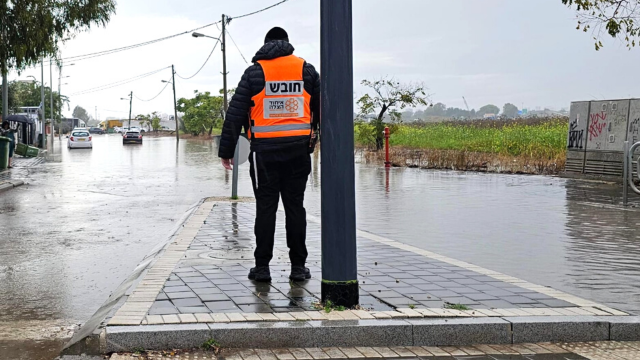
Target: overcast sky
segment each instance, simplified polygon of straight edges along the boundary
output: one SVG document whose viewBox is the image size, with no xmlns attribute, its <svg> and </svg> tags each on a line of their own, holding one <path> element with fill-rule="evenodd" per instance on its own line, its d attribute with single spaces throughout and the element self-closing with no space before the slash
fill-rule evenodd
<svg viewBox="0 0 640 360">
<path fill-rule="evenodd" d="M 622 43 L 607 39 L 604 49 L 595 52 L 591 35 L 577 31 L 574 13 L 558 0 L 385 0 L 354 0 L 354 67 L 356 96 L 365 93 L 359 81 L 387 75 L 406 82 L 420 81 L 426 84 L 434 102 L 443 102 L 449 107 L 464 107 L 463 95 L 473 109 L 491 103 L 502 107 L 507 102 L 533 109 L 537 107 L 568 108 L 570 101 L 638 96 L 640 49 L 628 51 Z M 156 111 L 173 113 L 173 94 L 169 85 L 154 101 L 142 102 L 158 94 L 171 74 L 169 69 L 137 81 L 102 91 L 79 95 L 73 94 L 159 69 L 174 64 L 179 75 L 189 77 L 201 67 L 216 41 L 205 38 L 193 38 L 189 34 L 132 50 L 80 61 L 63 69 L 63 94 L 71 96 L 71 109 L 78 104 L 94 115 L 96 106 L 99 119 L 128 116 L 129 103 L 120 99 L 133 90 L 133 115 Z M 62 58 L 135 44 L 189 30 L 219 20 L 223 13 L 233 17 L 268 6 L 279 0 L 119 0 L 117 11 L 106 28 L 96 28 L 77 36 L 63 47 Z M 319 21 L 319 0 L 290 0 L 284 4 L 256 15 L 231 21 L 228 30 L 248 62 L 262 44 L 265 34 L 272 26 L 280 26 L 286 29 L 298 55 L 320 68 Z M 192 97 L 194 90 L 216 93 L 222 88 L 222 58 L 219 46 L 200 73 L 190 80 L 176 79 L 177 97 Z M 228 38 L 228 55 L 229 87 L 235 87 L 247 65 L 232 42 Z M 39 69 L 10 75 L 10 80 L 41 74 Z M 216 37 L 221 33 L 215 25 L 198 31 Z M 45 83 L 49 83 L 48 67 L 45 67 Z M 54 70 L 54 89 L 59 84 Z"/>
</svg>

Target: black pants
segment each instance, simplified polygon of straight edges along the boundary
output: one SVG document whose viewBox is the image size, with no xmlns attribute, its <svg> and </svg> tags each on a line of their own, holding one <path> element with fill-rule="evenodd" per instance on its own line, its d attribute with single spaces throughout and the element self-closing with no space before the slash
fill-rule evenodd
<svg viewBox="0 0 640 360">
<path fill-rule="evenodd" d="M 278 154 L 256 153 L 257 167 L 254 161 L 254 153 L 250 154 L 251 176 L 257 207 L 255 225 L 255 233 L 257 245 L 254 254 L 257 266 L 268 266 L 273 256 L 275 225 L 276 227 L 276 215 L 280 195 L 282 199 L 286 218 L 286 235 L 290 260 L 293 266 L 304 266 L 308 255 L 306 247 L 306 212 L 303 204 L 306 185 L 311 169 L 311 162 L 310 155 L 305 150 L 286 154 Z"/>
</svg>

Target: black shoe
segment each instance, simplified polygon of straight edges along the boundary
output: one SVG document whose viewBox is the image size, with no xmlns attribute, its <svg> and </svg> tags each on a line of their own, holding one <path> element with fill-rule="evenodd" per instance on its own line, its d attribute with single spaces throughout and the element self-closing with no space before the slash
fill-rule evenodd
<svg viewBox="0 0 640 360">
<path fill-rule="evenodd" d="M 272 279 L 270 275 L 270 271 L 268 266 L 257 266 L 255 267 L 250 269 L 250 271 L 248 277 L 250 280 L 254 280 L 260 282 L 270 282 Z"/>
<path fill-rule="evenodd" d="M 302 281 L 307 280 L 311 278 L 311 274 L 309 269 L 305 267 L 301 266 L 292 266 L 291 270 L 290 279 L 290 280 L 297 281 Z"/>
</svg>

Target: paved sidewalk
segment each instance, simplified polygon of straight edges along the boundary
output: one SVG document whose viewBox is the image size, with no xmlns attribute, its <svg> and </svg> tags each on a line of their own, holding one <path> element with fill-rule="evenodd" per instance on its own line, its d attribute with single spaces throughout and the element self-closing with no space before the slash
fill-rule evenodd
<svg viewBox="0 0 640 360">
<path fill-rule="evenodd" d="M 194 360 L 218 359 L 235 360 L 290 360 L 375 358 L 412 359 L 446 359 L 501 360 L 505 359 L 518 360 L 636 360 L 640 358 L 640 343 L 634 342 L 593 342 L 591 343 L 548 343 L 509 345 L 481 345 L 457 347 L 421 347 L 417 346 L 397 347 L 350 347 L 267 349 L 224 349 L 217 356 L 212 351 L 194 350 L 179 351 L 173 350 L 167 350 L 160 352 L 148 352 L 140 354 L 114 353 L 109 360 L 131 360 L 143 358 L 153 359 Z"/>
<path fill-rule="evenodd" d="M 249 321 L 246 316 L 257 321 L 273 319 L 303 319 L 324 320 L 330 317 L 352 319 L 460 316 L 528 316 L 627 315 L 608 307 L 545 287 L 536 285 L 502 274 L 363 232 L 358 232 L 358 266 L 360 286 L 360 303 L 363 311 L 325 313 L 316 311 L 320 297 L 320 224 L 312 219 L 308 226 L 309 265 L 313 279 L 299 283 L 290 283 L 288 278 L 290 267 L 285 240 L 284 215 L 279 213 L 276 234 L 277 243 L 271 268 L 273 280 L 271 284 L 258 283 L 247 279 L 248 271 L 253 265 L 255 205 L 248 203 L 205 203 L 202 220 L 187 229 L 196 235 L 182 244 L 182 256 L 169 263 L 176 265 L 167 278 L 149 276 L 150 283 L 143 281 L 133 294 L 140 293 L 153 300 L 145 317 L 125 315 L 127 306 L 110 321 L 108 325 L 125 325 L 152 324 L 196 322 L 211 318 L 211 322 L 225 320 Z M 446 304 L 464 305 L 469 311 L 445 309 Z M 255 313 L 276 315 L 255 317 Z M 315 314 L 299 314 L 306 311 Z"/>
<path fill-rule="evenodd" d="M 225 347 L 247 348 L 353 346 L 432 346 L 437 345 L 506 344 L 553 341 L 640 340 L 640 318 L 591 301 L 362 231 L 358 232 L 358 256 L 361 306 L 356 309 L 326 311 L 320 307 L 320 225 L 316 218 L 309 217 L 308 233 L 309 265 L 313 278 L 307 282 L 291 283 L 288 278 L 290 268 L 285 241 L 283 214 L 278 214 L 277 241 L 272 268 L 272 284 L 257 283 L 247 279 L 248 270 L 253 264 L 254 237 L 253 232 L 254 204 L 246 202 L 228 202 L 205 199 L 193 212 L 164 247 L 159 245 L 123 285 L 112 294 L 105 304 L 88 323 L 102 326 L 95 330 L 85 326 L 71 341 L 75 342 L 92 333 L 91 344 L 100 344 L 101 351 L 113 352 L 137 348 L 156 349 L 196 347 L 213 338 Z"/>
<path fill-rule="evenodd" d="M 28 158 L 23 158 L 16 155 L 13 160 L 13 168 L 0 171 L 0 193 L 25 184 L 25 180 L 29 174 L 29 169 L 42 163 L 46 160 L 40 157 Z"/>
</svg>

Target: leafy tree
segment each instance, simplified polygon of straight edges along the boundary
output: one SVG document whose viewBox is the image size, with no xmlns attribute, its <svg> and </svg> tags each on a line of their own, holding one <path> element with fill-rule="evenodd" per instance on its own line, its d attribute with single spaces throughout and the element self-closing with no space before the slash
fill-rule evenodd
<svg viewBox="0 0 640 360">
<path fill-rule="evenodd" d="M 410 109 L 406 109 L 401 113 L 401 117 L 402 121 L 409 121 L 413 120 L 414 116 L 414 112 L 413 109 L 408 108 Z"/>
<path fill-rule="evenodd" d="M 150 124 L 153 130 L 156 132 L 161 129 L 161 119 L 159 114 L 157 113 L 159 112 L 154 111 L 152 114 L 151 120 L 151 124 Z"/>
<path fill-rule="evenodd" d="M 578 24 L 577 29 L 585 32 L 592 31 L 596 51 L 603 47 L 601 40 L 602 34 L 606 33 L 612 37 L 622 38 L 628 48 L 636 47 L 636 37 L 640 36 L 640 4 L 638 0 L 562 0 L 563 4 L 576 9 L 576 15 Z"/>
<path fill-rule="evenodd" d="M 503 107 L 503 115 L 507 117 L 508 118 L 516 118 L 518 115 L 518 108 L 514 105 L 510 103 L 506 103 Z"/>
<path fill-rule="evenodd" d="M 493 114 L 497 115 L 500 111 L 500 110 L 497 106 L 490 104 L 482 107 L 477 111 L 476 116 L 481 117 L 488 114 Z"/>
<path fill-rule="evenodd" d="M 78 105 L 74 109 L 72 113 L 72 117 L 77 118 L 82 120 L 86 123 L 88 123 L 91 117 L 90 116 L 86 110 L 82 107 Z"/>
<path fill-rule="evenodd" d="M 114 0 L 10 0 L 0 2 L 0 19 L 4 32 L 0 38 L 0 70 L 3 74 L 12 69 L 21 70 L 40 61 L 42 57 L 56 56 L 59 44 L 73 37 L 76 33 L 90 29 L 91 25 L 105 26 L 115 12 L 116 4 Z"/>
<path fill-rule="evenodd" d="M 140 115 L 135 116 L 135 119 L 140 122 L 141 126 L 145 127 L 146 125 L 147 130 L 150 130 L 151 126 L 151 119 L 150 115 L 142 114 L 138 114 Z"/>
<path fill-rule="evenodd" d="M 18 107 L 33 106 L 39 106 L 41 102 L 41 89 L 39 83 L 35 82 L 15 81 L 8 82 L 8 107 L 10 113 L 15 113 L 19 111 Z M 54 116 L 59 123 L 58 115 L 60 110 L 69 99 L 65 96 L 58 96 L 58 92 L 53 91 L 54 107 Z M 45 87 L 45 117 L 50 118 L 50 109 L 51 87 Z M 0 100 L 0 111 L 2 106 Z"/>
<path fill-rule="evenodd" d="M 437 103 L 432 106 L 426 109 L 425 112 L 425 116 L 435 116 L 442 117 L 446 115 L 447 108 L 445 104 L 441 103 Z"/>
<path fill-rule="evenodd" d="M 425 86 L 420 83 L 414 83 L 402 84 L 392 78 L 382 78 L 374 81 L 364 80 L 360 83 L 374 91 L 372 96 L 368 92 L 356 101 L 360 108 L 361 118 L 377 112 L 377 117 L 371 122 L 374 124 L 376 133 L 376 149 L 382 149 L 383 143 L 384 119 L 387 112 L 393 122 L 401 122 L 401 115 L 399 111 L 409 107 L 428 104 L 429 98 L 425 91 Z"/>
<path fill-rule="evenodd" d="M 186 131 L 194 135 L 202 134 L 206 132 L 210 135 L 215 127 L 221 127 L 223 119 L 222 117 L 223 109 L 223 96 L 213 96 L 208 92 L 200 93 L 196 89 L 194 98 L 191 99 L 181 98 L 177 101 L 178 105 L 177 110 L 184 114 L 182 117 Z"/>
</svg>

